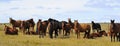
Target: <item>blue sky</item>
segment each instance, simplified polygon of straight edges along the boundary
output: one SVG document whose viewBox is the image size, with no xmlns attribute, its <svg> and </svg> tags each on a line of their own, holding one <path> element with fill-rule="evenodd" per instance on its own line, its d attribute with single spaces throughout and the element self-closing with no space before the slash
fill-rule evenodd
<svg viewBox="0 0 120 46">
<path fill-rule="evenodd" d="M 33 18 L 36 23 L 39 20 L 37 19 L 47 20 L 49 18 L 53 18 L 61 21 L 63 20 L 67 21 L 68 18 L 70 18 L 73 20 L 71 21 L 78 20 L 82 23 L 83 22 L 89 22 L 93 21 L 100 22 L 110 22 L 111 19 L 115 19 L 117 21 L 115 22 L 120 22 L 120 0 L 0 0 L 0 23 L 7 23 L 9 22 L 9 18 L 12 17 L 13 19 L 20 20 L 26 20 L 32 18 Z"/>
</svg>

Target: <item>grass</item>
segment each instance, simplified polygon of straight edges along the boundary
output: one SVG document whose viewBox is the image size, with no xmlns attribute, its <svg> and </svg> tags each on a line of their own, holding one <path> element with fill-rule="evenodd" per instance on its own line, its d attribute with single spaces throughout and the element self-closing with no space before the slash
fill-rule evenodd
<svg viewBox="0 0 120 46">
<path fill-rule="evenodd" d="M 39 36 L 37 35 L 23 35 L 23 33 L 21 32 L 19 32 L 19 35 L 5 35 L 3 30 L 4 26 L 5 25 L 0 25 L 0 46 L 119 46 L 120 44 L 120 42 L 112 42 L 110 41 L 110 37 L 109 36 L 107 37 L 104 36 L 99 38 L 93 39 L 87 39 L 81 38 L 83 37 L 83 33 L 81 33 L 81 37 L 80 39 L 77 39 L 75 34 L 73 34 L 75 33 L 71 34 L 70 38 L 62 38 L 62 36 L 61 34 L 58 38 L 50 39 L 47 33 L 47 36 L 44 38 L 39 38 Z M 103 30 L 108 31 L 109 31 L 108 24 L 101 24 Z M 9 23 L 8 25 L 10 26 Z"/>
</svg>

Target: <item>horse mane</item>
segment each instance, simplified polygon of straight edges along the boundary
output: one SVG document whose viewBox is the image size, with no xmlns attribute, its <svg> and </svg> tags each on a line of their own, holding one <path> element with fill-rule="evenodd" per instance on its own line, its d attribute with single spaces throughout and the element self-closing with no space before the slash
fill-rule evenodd
<svg viewBox="0 0 120 46">
<path fill-rule="evenodd" d="M 78 28 L 79 24 L 77 20 L 75 20 L 74 26 Z"/>
<path fill-rule="evenodd" d="M 10 19 L 10 23 L 12 23 L 12 24 L 16 22 L 17 21 L 11 18 Z"/>
<path fill-rule="evenodd" d="M 25 21 L 30 23 L 33 24 L 34 27 L 35 23 L 33 20 L 34 19 L 28 19 L 30 20 Z"/>
</svg>

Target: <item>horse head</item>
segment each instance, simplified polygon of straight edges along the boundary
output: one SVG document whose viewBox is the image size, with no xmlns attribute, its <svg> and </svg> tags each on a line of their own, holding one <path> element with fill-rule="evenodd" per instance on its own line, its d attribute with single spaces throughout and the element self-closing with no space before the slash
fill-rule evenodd
<svg viewBox="0 0 120 46">
<path fill-rule="evenodd" d="M 94 21 L 90 22 L 93 24 L 94 24 Z"/>
<path fill-rule="evenodd" d="M 16 21 L 14 19 L 10 18 L 9 17 L 10 23 L 14 23 Z"/>
<path fill-rule="evenodd" d="M 115 23 L 113 22 L 116 20 L 111 20 L 111 26 L 110 24 L 111 33 L 115 27 Z"/>
</svg>

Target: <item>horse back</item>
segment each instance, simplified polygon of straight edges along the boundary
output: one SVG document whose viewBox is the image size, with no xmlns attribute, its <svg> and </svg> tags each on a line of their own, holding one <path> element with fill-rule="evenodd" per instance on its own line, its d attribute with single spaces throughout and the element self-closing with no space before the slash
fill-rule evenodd
<svg viewBox="0 0 120 46">
<path fill-rule="evenodd" d="M 91 28 L 89 24 L 80 24 L 81 29 L 86 30 L 90 30 L 90 28 Z"/>
</svg>

